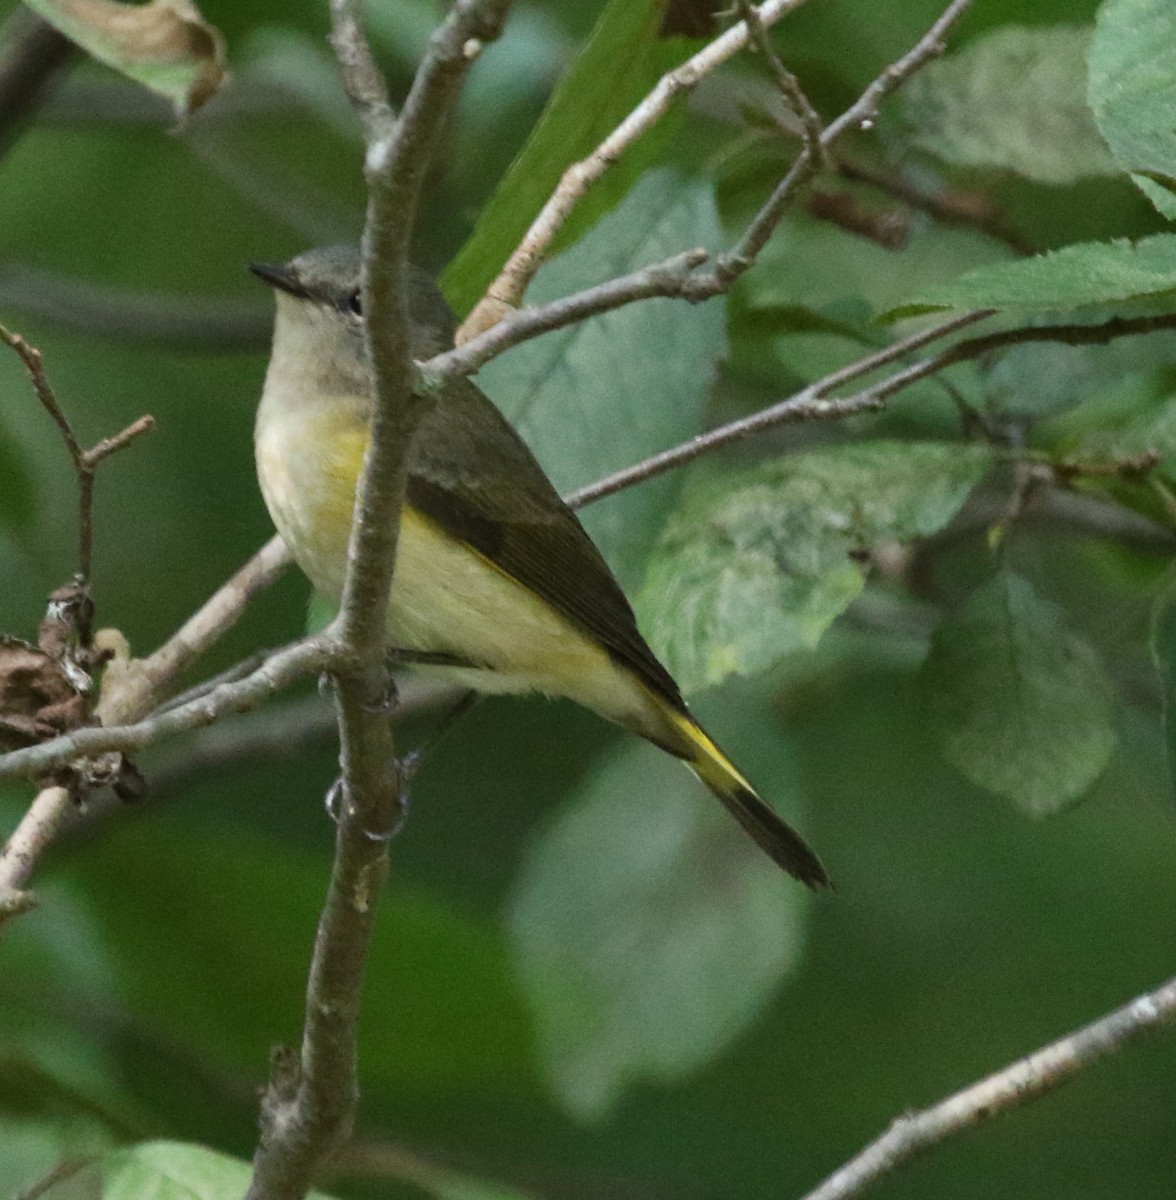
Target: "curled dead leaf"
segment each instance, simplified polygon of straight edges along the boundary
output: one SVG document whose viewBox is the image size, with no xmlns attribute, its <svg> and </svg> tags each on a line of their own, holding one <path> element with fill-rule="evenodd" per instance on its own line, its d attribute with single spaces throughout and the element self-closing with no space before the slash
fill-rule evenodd
<svg viewBox="0 0 1176 1200">
<path fill-rule="evenodd" d="M 0 634 L 0 749 L 9 750 L 32 744 L 75 728 L 87 719 L 87 701 L 84 692 L 77 687 L 66 667 L 39 648 L 18 638 Z"/>
<path fill-rule="evenodd" d="M 119 3 L 114 0 L 28 0 L 30 7 L 89 54 L 168 99 L 181 119 L 200 107 L 217 91 L 226 78 L 224 37 L 217 28 L 205 21 L 192 0 L 151 0 L 144 4 Z"/>
</svg>

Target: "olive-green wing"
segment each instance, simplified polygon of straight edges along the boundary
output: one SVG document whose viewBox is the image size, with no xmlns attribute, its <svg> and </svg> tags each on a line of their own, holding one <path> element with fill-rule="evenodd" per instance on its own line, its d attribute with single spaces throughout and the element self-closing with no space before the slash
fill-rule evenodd
<svg viewBox="0 0 1176 1200">
<path fill-rule="evenodd" d="M 408 502 L 456 539 L 462 541 L 539 597 L 601 644 L 615 660 L 633 670 L 641 679 L 680 709 L 684 706 L 677 686 L 641 637 L 628 601 L 591 539 L 555 490 L 530 450 L 490 400 L 469 380 L 456 380 L 448 387 L 416 434 L 409 458 Z"/>
</svg>

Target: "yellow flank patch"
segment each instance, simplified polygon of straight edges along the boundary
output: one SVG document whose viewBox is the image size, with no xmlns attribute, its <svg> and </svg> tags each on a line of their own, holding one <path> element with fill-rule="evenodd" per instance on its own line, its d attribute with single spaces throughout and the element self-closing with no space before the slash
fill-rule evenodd
<svg viewBox="0 0 1176 1200">
<path fill-rule="evenodd" d="M 445 667 L 446 673 L 481 691 L 509 692 L 535 690 L 551 695 L 564 695 L 612 720 L 639 729 L 661 726 L 656 703 L 632 673 L 618 666 L 608 653 L 547 603 L 465 543 L 450 538 L 430 519 L 409 506 L 402 517 L 397 563 L 389 609 L 388 635 L 394 644 L 408 648 L 446 651 L 488 668 L 475 673 Z"/>
</svg>

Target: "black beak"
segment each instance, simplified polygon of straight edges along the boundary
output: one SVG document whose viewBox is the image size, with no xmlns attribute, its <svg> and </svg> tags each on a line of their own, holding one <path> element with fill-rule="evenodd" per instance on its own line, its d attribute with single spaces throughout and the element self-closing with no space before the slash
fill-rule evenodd
<svg viewBox="0 0 1176 1200">
<path fill-rule="evenodd" d="M 291 266 L 284 263 L 253 263 L 248 266 L 249 271 L 270 286 L 296 296 L 306 297 L 307 293 Z"/>
</svg>

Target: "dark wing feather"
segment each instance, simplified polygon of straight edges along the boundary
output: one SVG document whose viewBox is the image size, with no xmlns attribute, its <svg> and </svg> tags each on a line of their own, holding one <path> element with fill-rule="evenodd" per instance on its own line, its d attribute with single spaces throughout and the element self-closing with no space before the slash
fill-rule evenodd
<svg viewBox="0 0 1176 1200">
<path fill-rule="evenodd" d="M 524 442 L 488 398 L 469 380 L 459 379 L 449 384 L 418 431 L 409 455 L 407 499 L 413 507 L 533 592 L 604 647 L 615 660 L 635 672 L 643 681 L 681 710 L 684 706 L 677 686 L 639 634 L 631 607 L 601 555 L 571 510 L 565 505 Z"/>
</svg>

